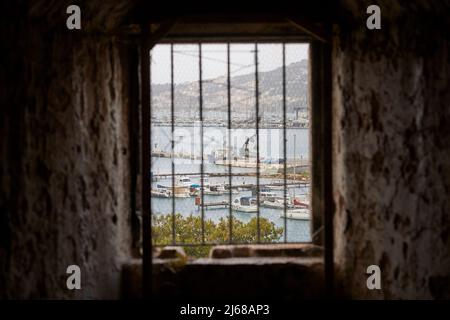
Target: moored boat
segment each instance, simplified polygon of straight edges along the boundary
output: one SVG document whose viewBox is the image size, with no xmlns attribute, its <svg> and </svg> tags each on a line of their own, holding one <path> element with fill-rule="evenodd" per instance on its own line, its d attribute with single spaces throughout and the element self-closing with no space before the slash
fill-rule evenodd
<svg viewBox="0 0 450 320">
<path fill-rule="evenodd" d="M 292 203 L 291 197 L 286 195 L 286 197 L 276 195 L 276 196 L 267 198 L 262 201 L 261 206 L 276 209 L 284 209 L 285 205 L 287 209 L 292 208 L 296 207 Z"/>
<path fill-rule="evenodd" d="M 175 182 L 176 186 L 190 187 L 192 183 L 190 178 L 186 176 L 180 176 Z"/>
<path fill-rule="evenodd" d="M 259 211 L 258 210 L 257 202 L 256 198 L 252 197 L 237 197 L 239 198 L 235 198 L 232 204 L 232 209 L 235 211 L 250 213 Z"/>
<path fill-rule="evenodd" d="M 260 194 L 260 201 L 268 200 L 272 200 L 279 196 L 276 193 L 268 191 L 261 191 Z"/>
<path fill-rule="evenodd" d="M 173 189 L 173 191 L 174 197 L 179 198 L 186 198 L 190 197 L 190 190 L 188 186 L 178 185 L 176 185 Z"/>
<path fill-rule="evenodd" d="M 220 195 L 227 194 L 228 192 L 222 185 L 216 184 L 218 185 L 209 185 L 209 186 L 204 188 L 204 194 L 209 195 Z"/>
<path fill-rule="evenodd" d="M 302 199 L 294 198 L 293 202 L 294 206 L 298 207 L 299 208 L 309 208 L 309 200 L 305 198 L 306 199 Z"/>
<path fill-rule="evenodd" d="M 171 197 L 171 190 L 167 188 L 159 186 L 155 187 L 157 188 L 152 188 L 151 191 L 151 196 L 154 197 L 168 198 Z"/>
</svg>

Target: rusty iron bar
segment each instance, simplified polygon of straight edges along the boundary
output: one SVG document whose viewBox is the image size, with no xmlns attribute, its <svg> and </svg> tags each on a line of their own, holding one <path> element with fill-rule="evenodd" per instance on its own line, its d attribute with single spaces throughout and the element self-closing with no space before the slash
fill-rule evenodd
<svg viewBox="0 0 450 320">
<path fill-rule="evenodd" d="M 175 166 L 174 149 L 174 145 L 175 117 L 174 111 L 175 111 L 174 83 L 174 52 L 173 48 L 175 44 L 171 43 L 170 48 L 170 53 L 171 69 L 170 73 L 171 79 L 171 149 L 172 153 L 171 162 L 172 184 L 172 244 L 175 245 L 176 243 L 176 219 L 175 208 L 176 210 L 175 201 Z"/>
<path fill-rule="evenodd" d="M 150 169 L 151 162 L 150 155 L 150 114 L 151 110 L 150 101 L 150 43 L 144 38 L 140 47 L 140 57 L 141 67 L 140 69 L 141 77 L 141 143 L 142 185 L 142 197 L 141 197 L 143 228 L 143 262 L 142 266 L 143 278 L 143 294 L 144 298 L 150 298 L 152 285 L 152 237 L 150 225 L 151 225 L 151 202 L 149 190 L 151 186 Z"/>
<path fill-rule="evenodd" d="M 259 123 L 260 119 L 259 110 L 259 89 L 258 66 L 258 44 L 256 41 L 254 50 L 255 56 L 255 102 L 256 124 L 257 153 L 256 158 L 256 188 L 257 210 L 257 243 L 260 243 L 260 201 L 260 156 Z"/>
<path fill-rule="evenodd" d="M 229 243 L 232 244 L 232 236 L 233 228 L 232 224 L 233 220 L 232 207 L 232 176 L 231 153 L 231 128 L 232 124 L 231 109 L 231 81 L 230 58 L 230 43 L 227 43 L 227 96 L 228 118 L 228 170 L 229 176 L 228 174 L 229 186 Z"/>
<path fill-rule="evenodd" d="M 199 56 L 199 101 L 200 131 L 201 141 L 200 146 L 201 160 L 200 175 L 201 179 L 200 183 L 201 189 L 200 191 L 201 195 L 201 203 L 204 204 L 204 186 L 203 188 L 204 182 L 204 139 L 203 116 L 203 96 L 202 73 L 202 44 L 200 43 L 198 44 Z M 202 243 L 205 243 L 205 234 L 204 211 L 204 206 L 201 206 L 201 225 Z"/>
<path fill-rule="evenodd" d="M 287 172 L 287 160 L 286 162 L 287 155 L 286 144 L 287 146 L 286 127 L 286 45 L 284 42 L 282 45 L 282 80 L 283 102 L 283 155 L 284 159 L 283 168 L 284 198 L 284 242 L 287 243 L 287 205 L 286 201 L 287 193 L 287 184 L 286 180 Z M 295 162 L 294 165 L 295 167 Z"/>
</svg>

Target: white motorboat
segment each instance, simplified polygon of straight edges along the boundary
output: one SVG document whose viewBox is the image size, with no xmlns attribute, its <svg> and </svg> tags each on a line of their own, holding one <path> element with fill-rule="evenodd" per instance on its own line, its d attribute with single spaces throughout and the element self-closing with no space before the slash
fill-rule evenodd
<svg viewBox="0 0 450 320">
<path fill-rule="evenodd" d="M 209 186 L 204 188 L 204 194 L 209 195 L 220 195 L 227 194 L 228 192 L 222 185 L 216 184 L 218 185 L 209 185 Z"/>
<path fill-rule="evenodd" d="M 190 197 L 190 189 L 188 186 L 184 186 L 176 185 L 173 189 L 173 191 L 174 197 L 179 198 L 186 198 Z"/>
<path fill-rule="evenodd" d="M 192 183 L 190 178 L 186 176 L 179 176 L 175 182 L 175 185 L 178 186 L 190 187 Z"/>
<path fill-rule="evenodd" d="M 275 209 L 283 209 L 284 207 L 285 206 L 281 203 L 272 201 L 263 201 L 261 204 L 262 207 L 270 208 Z"/>
<path fill-rule="evenodd" d="M 252 197 L 238 197 L 240 198 L 235 198 L 232 204 L 232 209 L 235 211 L 250 213 L 259 211 L 258 210 L 257 202 L 256 198 Z"/>
<path fill-rule="evenodd" d="M 267 198 L 262 201 L 261 206 L 276 209 L 284 209 L 284 208 L 286 204 L 286 208 L 294 208 L 294 206 L 292 203 L 291 197 L 286 195 L 285 200 L 286 198 L 285 202 L 283 196 L 276 195 L 276 196 Z"/>
<path fill-rule="evenodd" d="M 151 190 L 151 192 L 152 196 L 159 197 L 163 197 L 167 198 L 172 196 L 178 198 L 186 198 L 190 197 L 190 179 L 181 177 L 181 178 L 177 179 L 174 187 L 171 186 L 157 185 L 157 188 Z"/>
<path fill-rule="evenodd" d="M 276 201 L 278 200 L 273 201 L 269 200 L 264 200 L 263 202 L 262 200 L 261 206 L 269 208 L 278 209 L 284 209 L 284 203 L 281 201 Z"/>
<path fill-rule="evenodd" d="M 174 187 L 166 187 L 167 189 L 171 191 L 171 196 L 173 192 L 173 197 L 180 198 L 187 198 L 191 196 L 191 192 L 190 187 L 192 183 L 190 178 L 187 176 L 180 176 L 176 178 Z"/>
<path fill-rule="evenodd" d="M 170 198 L 172 193 L 170 189 L 163 187 L 158 186 L 157 188 L 151 189 L 151 196 L 153 197 Z"/>
</svg>

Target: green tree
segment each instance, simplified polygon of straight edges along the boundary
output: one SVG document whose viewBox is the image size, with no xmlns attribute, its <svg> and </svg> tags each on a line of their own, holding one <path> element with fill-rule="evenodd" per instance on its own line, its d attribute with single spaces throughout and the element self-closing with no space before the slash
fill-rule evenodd
<svg viewBox="0 0 450 320">
<path fill-rule="evenodd" d="M 202 221 L 200 216 L 183 216 L 177 212 L 174 218 L 171 214 L 153 216 L 152 227 L 152 237 L 153 245 L 170 245 L 172 242 L 172 227 L 175 223 L 175 238 L 177 244 L 202 244 Z M 232 243 L 257 243 L 257 218 L 253 217 L 249 222 L 245 223 L 232 216 Z M 211 220 L 204 220 L 204 234 L 206 243 L 223 244 L 229 242 L 229 218 L 222 218 L 216 223 Z M 273 242 L 278 240 L 283 233 L 283 228 L 277 228 L 274 223 L 260 216 L 259 226 L 261 242 Z M 189 246 L 184 248 L 188 255 L 196 258 L 208 256 L 211 246 Z"/>
</svg>

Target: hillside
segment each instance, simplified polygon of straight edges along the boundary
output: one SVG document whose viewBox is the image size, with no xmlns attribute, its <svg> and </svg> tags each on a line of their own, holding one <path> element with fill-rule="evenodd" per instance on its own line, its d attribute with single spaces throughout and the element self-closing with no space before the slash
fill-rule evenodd
<svg viewBox="0 0 450 320">
<path fill-rule="evenodd" d="M 298 107 L 306 112 L 308 105 L 307 99 L 308 65 L 308 60 L 303 60 L 286 66 L 286 86 L 287 114 L 293 114 Z M 282 116 L 282 67 L 273 70 L 259 73 L 260 109 L 260 114 L 264 116 L 270 114 L 277 118 Z M 253 72 L 249 74 L 231 77 L 231 87 L 232 115 L 239 118 L 248 118 L 254 116 L 255 104 L 255 76 Z M 227 80 L 225 76 L 213 79 L 205 80 L 203 84 L 203 104 L 205 117 L 214 117 L 221 120 L 226 115 L 227 107 Z M 186 118 L 197 118 L 199 101 L 198 96 L 199 89 L 197 81 L 175 85 L 175 110 L 177 117 Z M 154 116 L 166 116 L 170 111 L 170 84 L 152 84 L 152 108 Z"/>
</svg>

